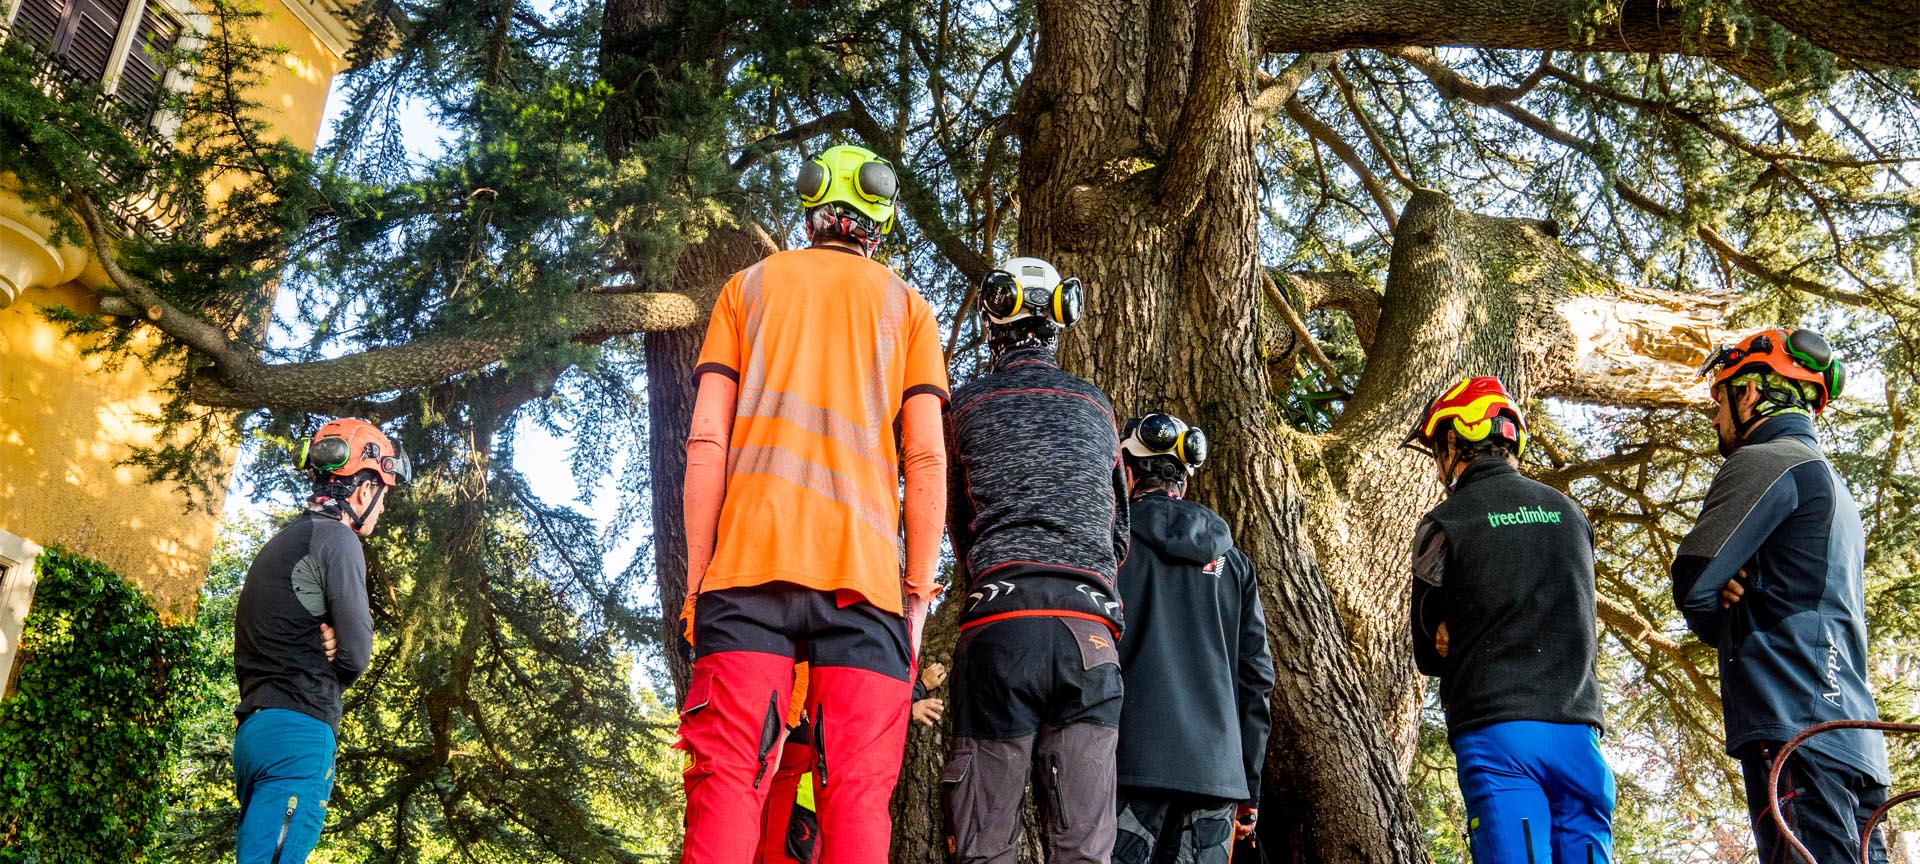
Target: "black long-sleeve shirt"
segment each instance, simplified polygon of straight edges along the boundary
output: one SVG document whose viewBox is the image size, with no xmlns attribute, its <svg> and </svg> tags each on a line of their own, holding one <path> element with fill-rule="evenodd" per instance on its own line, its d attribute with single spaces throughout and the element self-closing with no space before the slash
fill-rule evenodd
<svg viewBox="0 0 1920 864">
<path fill-rule="evenodd" d="M 1118 635 L 1123 625 L 1121 603 L 1114 588 L 1115 572 L 1128 550 L 1128 511 L 1117 429 L 1110 403 L 1099 389 L 1061 370 L 1043 351 L 1011 352 L 987 375 L 956 390 L 948 407 L 949 535 L 969 581 L 960 620 L 966 628 L 1008 613 L 1045 611 L 1104 620 Z"/>
<path fill-rule="evenodd" d="M 297 517 L 264 545 L 251 564 L 238 600 L 235 621 L 235 669 L 240 691 L 239 717 L 267 707 L 294 710 L 321 720 L 338 729 L 342 712 L 341 693 L 367 669 L 371 658 L 373 630 L 366 587 L 364 553 L 358 536 L 337 517 L 311 510 Z M 327 660 L 319 624 L 329 623 L 338 638 L 335 660 Z"/>
</svg>

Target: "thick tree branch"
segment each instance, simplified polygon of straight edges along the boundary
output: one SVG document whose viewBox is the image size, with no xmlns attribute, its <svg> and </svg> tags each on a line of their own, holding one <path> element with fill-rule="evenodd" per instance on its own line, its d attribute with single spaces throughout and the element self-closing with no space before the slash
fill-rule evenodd
<svg viewBox="0 0 1920 864">
<path fill-rule="evenodd" d="M 1220 128 L 1250 89 L 1253 64 L 1247 29 L 1248 0 L 1198 0 L 1192 48 L 1194 59 L 1183 106 L 1170 143 L 1170 154 L 1161 181 L 1158 198 L 1174 213 L 1184 214 L 1192 210 L 1207 176 L 1213 168 L 1223 136 Z"/>
<path fill-rule="evenodd" d="M 1750 0 L 1749 7 L 1817 45 L 1845 58 L 1907 68 L 1920 67 L 1920 10 L 1911 2 L 1877 2 L 1873 0 L 1835 3 L 1830 0 Z"/>
<path fill-rule="evenodd" d="M 1345 313 L 1351 320 L 1363 350 L 1371 351 L 1379 324 L 1381 313 L 1381 299 L 1378 292 L 1350 273 L 1331 271 L 1291 272 L 1284 274 L 1291 287 L 1300 293 L 1306 310 L 1330 310 Z"/>
<path fill-rule="evenodd" d="M 1614 9 L 1613 19 L 1591 28 L 1575 28 L 1572 24 L 1593 8 L 1576 0 L 1325 0 L 1254 0 L 1251 11 L 1254 43 L 1269 54 L 1417 45 L 1553 51 L 1681 54 L 1712 59 L 1764 92 L 1783 77 L 1767 47 L 1787 29 L 1843 56 L 1906 67 L 1920 67 L 1920 43 L 1913 42 L 1914 19 L 1909 6 L 1853 0 L 1837 4 L 1808 0 L 1757 0 L 1752 8 L 1784 24 L 1784 28 L 1762 18 L 1750 22 L 1755 31 L 1743 35 L 1734 28 L 1704 26 L 1689 32 L 1685 15 L 1674 0 L 1626 0 Z M 1859 47 L 1840 44 L 1817 18 L 1829 14 L 1843 20 L 1890 18 L 1882 36 L 1862 37 Z M 1820 11 L 1804 16 L 1787 7 L 1817 7 Z"/>
<path fill-rule="evenodd" d="M 408 344 L 370 350 L 327 360 L 285 364 L 264 364 L 251 348 L 234 341 L 217 327 L 168 303 L 148 283 L 120 268 L 99 208 L 85 192 L 76 192 L 73 200 L 96 254 L 121 300 L 102 307 L 119 313 L 137 310 L 160 331 L 213 361 L 211 369 L 202 372 L 193 384 L 193 399 L 202 406 L 225 408 L 314 408 L 334 405 L 377 393 L 428 386 L 458 374 L 488 366 L 527 343 L 529 335 L 508 328 L 492 335 L 454 334 L 427 337 Z M 580 310 L 560 336 L 578 343 L 595 344 L 613 336 L 690 326 L 700 315 L 692 299 L 678 294 L 655 293 L 631 295 L 579 295 Z"/>
<path fill-rule="evenodd" d="M 1340 52 L 1302 54 L 1278 75 L 1263 78 L 1253 102 L 1253 108 L 1256 118 L 1263 121 L 1269 119 L 1281 111 L 1286 103 L 1294 98 L 1300 87 L 1321 71 L 1331 68 L 1340 56 Z"/>
</svg>

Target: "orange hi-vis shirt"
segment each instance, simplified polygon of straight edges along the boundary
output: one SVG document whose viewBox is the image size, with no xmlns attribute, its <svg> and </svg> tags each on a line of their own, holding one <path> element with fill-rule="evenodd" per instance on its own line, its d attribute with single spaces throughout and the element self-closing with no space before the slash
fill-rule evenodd
<svg viewBox="0 0 1920 864">
<path fill-rule="evenodd" d="M 725 374 L 739 383 L 727 459 L 726 485 L 713 557 L 697 590 L 703 592 L 783 581 L 823 591 L 852 591 L 879 608 L 903 614 L 898 419 L 905 399 L 923 392 L 947 399 L 948 381 L 934 314 L 923 296 L 883 265 L 854 253 L 819 247 L 778 253 L 733 276 L 717 299 L 695 374 Z"/>
</svg>

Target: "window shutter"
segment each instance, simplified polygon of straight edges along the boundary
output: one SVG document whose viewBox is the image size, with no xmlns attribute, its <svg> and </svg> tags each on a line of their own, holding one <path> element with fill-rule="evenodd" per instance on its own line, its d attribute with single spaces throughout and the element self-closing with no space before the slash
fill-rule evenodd
<svg viewBox="0 0 1920 864">
<path fill-rule="evenodd" d="M 98 84 L 104 77 L 127 5 L 127 0 L 68 0 L 66 14 L 52 41 L 52 52 L 60 57 L 68 72 L 78 79 Z"/>
<path fill-rule="evenodd" d="M 54 37 L 67 13 L 67 0 L 21 0 L 13 26 L 13 35 L 21 37 L 44 50 L 51 51 Z"/>
<path fill-rule="evenodd" d="M 161 10 L 158 3 L 147 1 L 116 90 L 116 97 L 138 117 L 145 120 L 158 108 L 166 71 L 166 54 L 173 49 L 180 32 L 180 24 Z"/>
</svg>

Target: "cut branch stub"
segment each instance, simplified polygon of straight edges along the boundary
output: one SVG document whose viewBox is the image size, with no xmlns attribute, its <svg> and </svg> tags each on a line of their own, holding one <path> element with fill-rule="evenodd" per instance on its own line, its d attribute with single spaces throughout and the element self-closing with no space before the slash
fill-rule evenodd
<svg viewBox="0 0 1920 864">
<path fill-rule="evenodd" d="M 1575 295 L 1564 298 L 1556 307 L 1571 336 L 1571 362 L 1559 375 L 1543 375 L 1535 395 L 1608 405 L 1640 407 L 1680 407 L 1704 405 L 1711 400 L 1695 371 L 1714 346 L 1731 341 L 1735 334 L 1719 326 L 1733 306 L 1732 297 L 1677 293 L 1623 286 L 1602 295 Z"/>
</svg>

